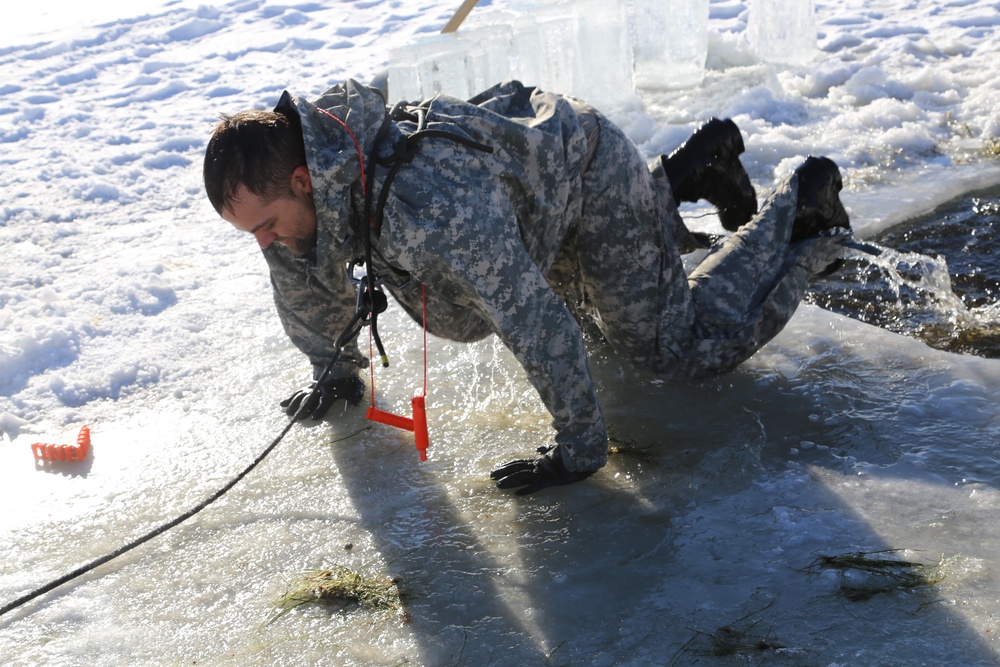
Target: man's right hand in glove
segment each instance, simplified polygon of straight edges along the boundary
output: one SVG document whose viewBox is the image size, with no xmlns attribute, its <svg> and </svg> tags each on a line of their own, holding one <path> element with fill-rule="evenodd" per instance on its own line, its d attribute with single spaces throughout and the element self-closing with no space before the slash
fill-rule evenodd
<svg viewBox="0 0 1000 667">
<path fill-rule="evenodd" d="M 503 489 L 518 489 L 515 493 L 519 495 L 530 494 L 547 487 L 563 485 L 578 482 L 592 475 L 594 471 L 569 471 L 563 463 L 557 447 L 540 447 L 537 452 L 543 456 L 532 459 L 522 459 L 508 462 L 491 472 L 491 478 L 497 480 L 497 487 Z"/>
<path fill-rule="evenodd" d="M 315 382 L 309 387 L 297 391 L 291 396 L 279 403 L 289 416 L 300 414 L 312 420 L 321 420 L 336 401 L 344 399 L 348 405 L 357 405 L 360 401 L 364 394 L 365 386 L 362 380 L 355 376 L 329 379 L 321 383 Z"/>
</svg>

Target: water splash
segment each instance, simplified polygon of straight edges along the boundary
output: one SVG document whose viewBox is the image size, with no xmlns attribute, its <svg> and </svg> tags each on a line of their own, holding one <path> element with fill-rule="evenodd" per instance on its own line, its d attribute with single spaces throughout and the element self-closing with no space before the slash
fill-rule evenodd
<svg viewBox="0 0 1000 667">
<path fill-rule="evenodd" d="M 894 227 L 872 240 L 853 244 L 841 270 L 811 288 L 806 300 L 822 307 L 883 328 L 922 339 L 935 348 L 992 358 L 1000 357 L 1000 231 L 1000 187 L 966 195 L 946 204 L 929 214 Z"/>
</svg>

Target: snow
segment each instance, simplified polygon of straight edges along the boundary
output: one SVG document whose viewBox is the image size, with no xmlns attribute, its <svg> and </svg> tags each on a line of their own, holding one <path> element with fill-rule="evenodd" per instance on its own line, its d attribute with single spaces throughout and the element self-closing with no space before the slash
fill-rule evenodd
<svg viewBox="0 0 1000 667">
<path fill-rule="evenodd" d="M 496 490 L 487 477 L 492 466 L 546 444 L 549 419 L 517 364 L 495 340 L 469 346 L 430 341 L 430 462 L 418 464 L 410 434 L 367 424 L 360 409 L 294 427 L 279 447 L 229 493 L 190 521 L 98 569 L 0 618 L 0 654 L 9 665 L 233 664 L 454 665 L 725 663 L 706 654 L 706 634 L 748 616 L 758 622 L 748 637 L 777 641 L 788 648 L 744 657 L 781 664 L 998 664 L 996 604 L 1000 591 L 999 361 L 957 355 L 811 307 L 802 307 L 784 332 L 738 371 L 717 380 L 679 386 L 663 384 L 600 352 L 592 360 L 618 455 L 588 482 L 520 499 Z M 286 340 L 271 304 L 266 268 L 254 243 L 218 219 L 201 190 L 201 154 L 218 113 L 272 106 L 284 88 L 311 99 L 346 76 L 368 81 L 385 66 L 390 50 L 439 31 L 458 5 L 445 0 L 158 2 L 35 4 L 4 20 L 0 40 L 0 442 L 0 605 L 76 569 L 187 511 L 242 471 L 288 422 L 275 404 L 308 378 L 308 363 Z M 1000 139 L 1000 3 L 989 0 L 816 0 L 819 53 L 807 66 L 758 63 L 744 35 L 752 0 L 711 1 L 708 72 L 698 88 L 643 94 L 644 108 L 615 111 L 614 118 L 649 156 L 670 151 L 709 115 L 733 117 L 746 137 L 745 164 L 762 197 L 809 154 L 829 154 L 844 170 L 846 203 L 859 236 L 868 236 L 964 193 L 1000 183 L 1000 163 L 983 150 Z M 411 620 L 302 608 L 267 626 L 272 604 L 298 572 L 334 563 L 401 576 Z M 818 554 L 900 548 L 913 558 L 959 557 L 948 578 L 925 593 L 899 592 L 852 603 L 838 597 L 836 576 L 805 571 Z M 393 308 L 382 325 L 395 364 L 376 376 L 379 406 L 404 412 L 420 380 L 420 332 Z M 35 469 L 31 442 L 71 442 L 82 423 L 91 425 L 93 455 L 86 463 Z M 709 208 L 685 209 L 695 227 L 718 230 Z M 505 8 L 496 0 L 474 11 Z"/>
</svg>

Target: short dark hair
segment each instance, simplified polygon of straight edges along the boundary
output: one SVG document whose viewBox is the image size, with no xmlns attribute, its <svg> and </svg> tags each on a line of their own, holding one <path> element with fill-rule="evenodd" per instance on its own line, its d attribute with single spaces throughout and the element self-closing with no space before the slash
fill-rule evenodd
<svg viewBox="0 0 1000 667">
<path fill-rule="evenodd" d="M 203 173 L 206 192 L 216 211 L 220 213 L 232 203 L 240 186 L 245 186 L 248 191 L 269 202 L 282 197 L 291 197 L 290 175 L 297 167 L 307 165 L 300 120 L 296 114 L 286 115 L 277 111 L 249 110 L 230 115 L 224 113 L 216 126 L 206 149 Z"/>
</svg>

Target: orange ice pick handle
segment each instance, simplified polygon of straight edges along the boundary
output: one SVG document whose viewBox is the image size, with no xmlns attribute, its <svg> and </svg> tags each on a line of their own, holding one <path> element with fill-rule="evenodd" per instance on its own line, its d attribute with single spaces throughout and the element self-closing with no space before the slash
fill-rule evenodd
<svg viewBox="0 0 1000 667">
<path fill-rule="evenodd" d="M 398 428 L 414 432 L 415 444 L 420 456 L 421 461 L 427 461 L 427 451 L 429 443 L 424 396 L 415 396 L 412 400 L 413 417 L 409 418 L 378 409 L 375 405 L 370 406 L 366 415 L 368 420 L 386 424 Z"/>
</svg>

